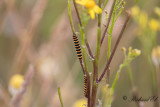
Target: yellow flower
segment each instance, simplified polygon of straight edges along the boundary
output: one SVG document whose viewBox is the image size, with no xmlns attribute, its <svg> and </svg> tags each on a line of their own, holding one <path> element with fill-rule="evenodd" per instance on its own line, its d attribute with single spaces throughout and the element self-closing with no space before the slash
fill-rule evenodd
<svg viewBox="0 0 160 107">
<path fill-rule="evenodd" d="M 151 19 L 149 22 L 149 26 L 152 31 L 157 31 L 160 27 L 159 23 L 160 24 L 158 21 L 159 20 L 153 19 Z"/>
<path fill-rule="evenodd" d="M 142 28 L 145 29 L 147 25 L 148 20 L 148 16 L 146 12 L 141 12 L 139 18 L 139 23 Z"/>
<path fill-rule="evenodd" d="M 74 104 L 73 107 L 87 107 L 87 99 L 81 99 L 77 100 Z"/>
<path fill-rule="evenodd" d="M 138 6 L 134 6 L 131 8 L 131 12 L 132 16 L 138 16 L 139 12 L 140 12 L 140 10 Z"/>
<path fill-rule="evenodd" d="M 22 84 L 24 81 L 24 79 L 22 75 L 18 74 L 14 75 L 13 75 L 10 80 L 9 83 L 9 92 L 13 95 L 14 95 L 18 92 L 20 91 Z"/>
<path fill-rule="evenodd" d="M 17 74 L 13 76 L 10 80 L 10 81 L 9 85 L 14 88 L 18 90 L 19 89 L 20 89 L 22 84 L 24 81 L 24 79 L 22 75 Z"/>
<path fill-rule="evenodd" d="M 95 13 L 99 14 L 102 13 L 102 9 L 96 5 L 95 1 L 93 0 L 76 0 L 76 3 L 84 6 L 87 8 L 88 8 L 89 12 L 90 15 L 92 19 L 95 19 Z"/>
<path fill-rule="evenodd" d="M 156 14 L 160 17 L 160 7 L 157 7 L 154 9 Z"/>
</svg>

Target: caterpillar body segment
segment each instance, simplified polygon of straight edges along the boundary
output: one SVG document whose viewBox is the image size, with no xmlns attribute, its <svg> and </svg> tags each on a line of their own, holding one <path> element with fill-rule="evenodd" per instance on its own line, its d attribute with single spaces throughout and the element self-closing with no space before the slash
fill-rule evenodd
<svg viewBox="0 0 160 107">
<path fill-rule="evenodd" d="M 73 39 L 75 46 L 77 54 L 79 60 L 82 60 L 82 54 L 80 44 L 77 36 L 74 32 L 73 37 Z"/>
<path fill-rule="evenodd" d="M 88 81 L 86 73 L 84 76 L 84 95 L 87 99 L 88 97 Z"/>
</svg>

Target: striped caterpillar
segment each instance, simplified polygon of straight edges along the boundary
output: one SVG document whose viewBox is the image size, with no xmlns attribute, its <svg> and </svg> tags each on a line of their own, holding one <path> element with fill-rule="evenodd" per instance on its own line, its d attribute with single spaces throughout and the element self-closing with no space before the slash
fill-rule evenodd
<svg viewBox="0 0 160 107">
<path fill-rule="evenodd" d="M 79 60 L 82 60 L 82 54 L 80 44 L 78 38 L 74 32 L 73 37 L 73 39 L 75 46 L 77 54 Z"/>
</svg>

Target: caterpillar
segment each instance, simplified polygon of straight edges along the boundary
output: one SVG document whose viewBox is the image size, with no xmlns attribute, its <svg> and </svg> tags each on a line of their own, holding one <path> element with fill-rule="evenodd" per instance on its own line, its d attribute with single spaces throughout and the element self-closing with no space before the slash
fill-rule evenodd
<svg viewBox="0 0 160 107">
<path fill-rule="evenodd" d="M 82 60 L 82 54 L 81 49 L 78 38 L 74 32 L 73 37 L 73 39 L 75 46 L 77 54 L 79 60 Z"/>
<path fill-rule="evenodd" d="M 84 95 L 87 99 L 88 97 L 88 81 L 86 73 L 84 76 Z"/>
</svg>

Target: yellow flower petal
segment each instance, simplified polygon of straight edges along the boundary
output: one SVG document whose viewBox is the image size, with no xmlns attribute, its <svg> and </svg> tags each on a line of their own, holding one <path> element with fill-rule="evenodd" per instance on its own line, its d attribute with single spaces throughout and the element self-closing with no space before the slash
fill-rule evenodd
<svg viewBox="0 0 160 107">
<path fill-rule="evenodd" d="M 95 5 L 96 7 L 96 4 L 94 0 L 88 0 L 85 5 L 88 9 L 90 9 L 94 8 Z"/>
<path fill-rule="evenodd" d="M 10 80 L 10 81 L 9 85 L 14 88 L 16 89 L 20 89 L 22 84 L 24 81 L 24 79 L 22 75 L 17 74 L 13 76 Z"/>
<path fill-rule="evenodd" d="M 91 9 L 90 8 L 89 13 L 91 17 L 91 19 L 95 19 L 95 13 L 93 9 Z"/>
<path fill-rule="evenodd" d="M 84 6 L 87 2 L 87 0 L 76 0 L 76 3 Z"/>
<path fill-rule="evenodd" d="M 95 13 L 99 14 L 102 13 L 102 9 L 95 4 L 97 3 L 93 0 L 76 0 L 76 3 L 84 6 L 89 10 L 89 14 L 91 17 L 91 19 L 95 19 Z"/>
<path fill-rule="evenodd" d="M 96 5 L 95 7 L 94 5 L 93 11 L 94 9 L 95 13 L 99 14 L 102 13 L 102 9 Z"/>
</svg>

